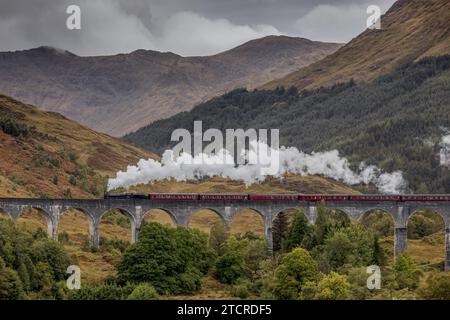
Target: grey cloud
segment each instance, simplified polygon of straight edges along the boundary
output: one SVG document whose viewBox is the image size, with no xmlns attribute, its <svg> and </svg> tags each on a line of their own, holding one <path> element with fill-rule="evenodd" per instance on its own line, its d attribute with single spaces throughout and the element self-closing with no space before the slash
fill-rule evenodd
<svg viewBox="0 0 450 320">
<path fill-rule="evenodd" d="M 338 1 L 326 0 L 226 0 L 59 0 L 0 0 L 0 51 L 23 49 L 44 45 L 48 45 L 68 50 L 81 55 L 112 54 L 122 52 L 129 52 L 140 48 L 174 52 L 183 55 L 205 55 L 222 51 L 249 40 L 271 34 L 285 34 L 293 36 L 301 36 L 317 40 L 341 42 L 346 41 L 364 29 L 361 25 L 365 19 L 364 6 L 371 4 L 378 4 L 384 9 L 388 8 L 395 0 L 342 0 Z M 78 4 L 82 9 L 82 31 L 70 31 L 65 28 L 66 15 L 65 10 L 69 4 Z M 317 17 L 331 13 L 339 13 L 321 22 Z M 354 10 L 347 10 L 351 5 Z"/>
</svg>

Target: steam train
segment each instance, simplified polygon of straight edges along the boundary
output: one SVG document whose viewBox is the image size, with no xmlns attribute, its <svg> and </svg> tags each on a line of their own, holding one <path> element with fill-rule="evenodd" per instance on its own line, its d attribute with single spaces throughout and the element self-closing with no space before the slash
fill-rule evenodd
<svg viewBox="0 0 450 320">
<path fill-rule="evenodd" d="M 405 202 L 409 201 L 426 202 L 435 202 L 450 201 L 450 194 L 442 195 L 338 195 L 316 194 L 268 194 L 264 195 L 250 194 L 199 194 L 177 193 L 159 193 L 147 194 L 125 193 L 106 193 L 104 199 L 144 199 L 156 201 L 197 201 L 201 200 L 206 201 L 293 201 L 316 202 L 326 201 L 369 202 Z"/>
</svg>

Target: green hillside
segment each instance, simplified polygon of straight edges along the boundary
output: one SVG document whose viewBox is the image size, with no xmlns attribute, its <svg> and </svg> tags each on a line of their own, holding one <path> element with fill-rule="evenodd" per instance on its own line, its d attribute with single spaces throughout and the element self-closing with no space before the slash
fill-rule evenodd
<svg viewBox="0 0 450 320">
<path fill-rule="evenodd" d="M 289 89 L 279 88 L 272 90 L 248 91 L 244 89 L 236 90 L 197 106 L 190 112 L 184 112 L 165 120 L 158 121 L 124 137 L 125 141 L 153 151 L 160 152 L 170 146 L 170 135 L 175 128 L 185 128 L 192 132 L 194 120 L 203 120 L 203 129 L 210 128 L 280 128 L 281 145 L 297 147 L 306 152 L 337 149 L 355 164 L 364 161 L 369 164 L 375 164 L 388 172 L 402 170 L 413 191 L 424 192 L 450 192 L 450 171 L 439 163 L 439 145 L 446 128 L 450 127 L 450 55 L 423 59 L 418 62 L 405 65 L 391 73 L 368 84 L 356 84 L 352 81 L 324 88 L 299 92 L 293 88 Z"/>
</svg>

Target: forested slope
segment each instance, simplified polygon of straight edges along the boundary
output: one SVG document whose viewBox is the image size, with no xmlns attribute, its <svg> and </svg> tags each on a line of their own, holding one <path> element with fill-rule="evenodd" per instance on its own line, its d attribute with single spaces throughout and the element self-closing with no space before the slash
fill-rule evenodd
<svg viewBox="0 0 450 320">
<path fill-rule="evenodd" d="M 364 161 L 370 164 L 376 164 L 386 171 L 403 170 L 412 190 L 423 192 L 450 192 L 450 171 L 439 163 L 440 142 L 450 124 L 450 56 L 443 56 L 424 59 L 416 63 L 408 64 L 385 76 L 379 78 L 369 84 L 355 84 L 353 81 L 315 90 L 298 92 L 293 88 L 289 89 L 279 88 L 271 90 L 248 91 L 244 89 L 236 90 L 197 106 L 190 112 L 184 112 L 165 120 L 158 121 L 129 135 L 125 136 L 124 140 L 153 151 L 160 152 L 170 146 L 170 135 L 175 128 L 185 128 L 193 132 L 193 120 L 202 120 L 204 131 L 208 128 L 280 128 L 281 144 L 287 146 L 294 146 L 307 152 L 333 149 L 337 148 L 343 155 L 350 158 L 355 164 Z"/>
</svg>

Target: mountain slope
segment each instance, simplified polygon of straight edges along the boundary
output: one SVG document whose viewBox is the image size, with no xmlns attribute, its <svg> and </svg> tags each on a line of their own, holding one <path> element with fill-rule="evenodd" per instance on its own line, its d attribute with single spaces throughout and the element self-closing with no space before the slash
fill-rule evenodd
<svg viewBox="0 0 450 320">
<path fill-rule="evenodd" d="M 119 170 L 124 170 L 129 163 L 134 163 L 141 158 L 157 157 L 153 154 L 126 144 L 105 134 L 98 133 L 64 117 L 58 114 L 41 111 L 30 105 L 26 105 L 7 96 L 0 95 L 0 197 L 67 197 L 90 198 L 102 196 L 105 188 L 107 175 L 112 176 Z"/>
<path fill-rule="evenodd" d="M 58 112 L 96 130 L 119 136 L 135 130 L 155 120 L 173 115 L 179 112 L 189 110 L 197 103 L 237 87 L 256 87 L 319 60 L 338 49 L 341 45 L 318 42 L 297 38 L 271 36 L 251 41 L 236 48 L 213 56 L 203 57 L 182 57 L 172 53 L 138 50 L 129 54 L 95 57 L 80 57 L 65 51 L 44 47 L 23 51 L 0 53 L 0 91 L 16 98 L 44 109 Z"/>
<path fill-rule="evenodd" d="M 280 145 L 293 146 L 307 152 L 337 149 L 343 155 L 356 164 L 362 161 L 377 165 L 382 169 L 389 172 L 402 169 L 412 190 L 423 192 L 450 192 L 450 170 L 440 163 L 439 155 L 442 137 L 446 133 L 445 128 L 450 128 L 450 55 L 436 58 L 425 58 L 418 62 L 407 65 L 370 83 L 358 84 L 351 82 L 315 90 L 306 90 L 299 93 L 294 89 L 260 90 L 256 91 L 236 90 L 197 106 L 192 111 L 181 113 L 168 119 L 158 121 L 131 134 L 124 137 L 125 141 L 159 153 L 171 146 L 170 137 L 175 128 L 185 128 L 192 132 L 194 120 L 203 120 L 203 130 L 209 128 L 217 128 L 224 131 L 228 128 L 280 129 Z"/>
<path fill-rule="evenodd" d="M 424 57 L 450 54 L 450 0 L 398 0 L 381 19 L 381 30 L 367 30 L 333 54 L 318 62 L 292 73 L 281 79 L 269 83 L 263 88 L 274 88 L 278 86 L 295 86 L 299 88 L 315 88 L 325 85 L 330 85 L 352 79 L 356 81 L 370 81 L 380 76 L 391 72 L 396 68 L 406 63 L 416 61 Z"/>
</svg>

